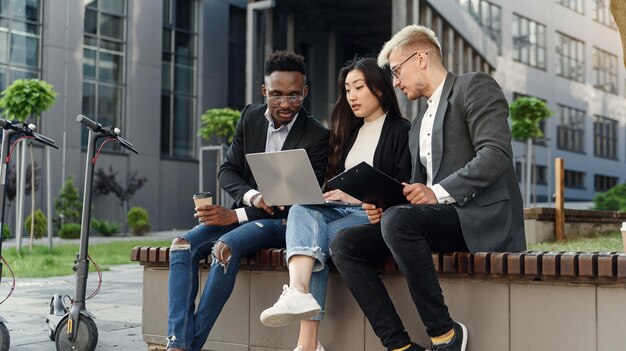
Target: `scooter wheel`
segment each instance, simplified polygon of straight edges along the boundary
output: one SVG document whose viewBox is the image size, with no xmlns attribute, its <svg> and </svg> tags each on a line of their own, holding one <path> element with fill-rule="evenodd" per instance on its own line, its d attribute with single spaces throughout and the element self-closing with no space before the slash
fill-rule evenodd
<svg viewBox="0 0 626 351">
<path fill-rule="evenodd" d="M 8 330 L 4 323 L 0 323 L 0 351 L 8 351 L 10 346 L 10 335 Z"/>
<path fill-rule="evenodd" d="M 68 318 L 64 318 L 62 322 L 57 327 L 55 338 L 56 351 L 70 351 L 74 350 L 85 351 L 93 351 L 96 347 L 98 339 L 98 331 L 95 322 L 90 318 L 80 314 L 76 338 L 74 341 L 69 341 L 67 333 L 67 328 Z"/>
</svg>

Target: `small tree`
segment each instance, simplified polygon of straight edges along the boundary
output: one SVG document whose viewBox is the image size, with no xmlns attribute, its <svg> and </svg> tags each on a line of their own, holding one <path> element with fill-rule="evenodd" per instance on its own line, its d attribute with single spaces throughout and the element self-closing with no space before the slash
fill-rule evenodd
<svg viewBox="0 0 626 351">
<path fill-rule="evenodd" d="M 82 203 L 77 188 L 73 185 L 74 178 L 70 175 L 66 180 L 64 185 L 58 198 L 55 199 L 55 208 L 57 212 L 63 219 L 65 223 L 79 223 L 82 209 Z"/>
<path fill-rule="evenodd" d="M 543 133 L 540 127 L 540 123 L 548 118 L 552 115 L 552 111 L 547 106 L 545 102 L 539 99 L 532 97 L 519 97 L 510 104 L 510 117 L 512 121 L 511 128 L 511 134 L 514 139 L 526 141 L 527 168 L 526 187 L 526 206 L 529 206 L 530 192 L 530 171 L 532 168 L 532 140 L 543 137 Z"/>
<path fill-rule="evenodd" d="M 101 167 L 94 174 L 94 183 L 93 187 L 94 191 L 94 195 L 106 195 L 110 193 L 114 194 L 118 199 L 123 212 L 124 213 L 128 213 L 129 202 L 136 192 L 147 182 L 147 178 L 138 176 L 138 171 L 130 172 L 127 175 L 127 179 L 126 186 L 124 186 L 117 181 L 116 177 L 118 172 L 113 170 L 111 165 L 106 173 Z"/>
<path fill-rule="evenodd" d="M 626 212 L 626 184 L 620 184 L 613 187 L 605 192 L 596 194 L 593 199 L 594 205 L 594 209 L 599 210 L 604 210 L 621 211 Z"/>
<path fill-rule="evenodd" d="M 55 102 L 57 94 L 52 85 L 42 80 L 36 79 L 17 79 L 1 93 L 0 106 L 3 110 L 3 114 L 10 120 L 17 120 L 21 122 L 27 122 L 29 117 L 35 116 L 37 125 L 42 113 L 50 108 Z M 31 172 L 31 213 L 35 213 L 35 185 L 34 172 Z M 35 223 L 32 221 L 30 234 L 31 248 L 34 234 Z M 29 144 L 29 148 L 31 159 L 31 167 L 34 168 L 34 157 L 31 144 Z M 30 218 L 34 221 L 34 217 Z"/>
<path fill-rule="evenodd" d="M 215 135 L 218 139 L 218 143 L 224 143 L 226 139 L 230 144 L 234 137 L 236 125 L 240 117 L 240 111 L 229 108 L 214 108 L 206 111 L 201 117 L 201 123 L 202 125 L 199 131 L 199 135 L 206 140 L 210 140 Z"/>
</svg>

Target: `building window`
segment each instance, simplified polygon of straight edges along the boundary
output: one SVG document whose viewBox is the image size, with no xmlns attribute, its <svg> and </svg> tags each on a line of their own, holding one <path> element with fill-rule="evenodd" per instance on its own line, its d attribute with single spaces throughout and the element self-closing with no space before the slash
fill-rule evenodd
<svg viewBox="0 0 626 351">
<path fill-rule="evenodd" d="M 547 172 L 547 167 L 542 165 L 535 165 L 534 168 L 534 175 L 536 184 L 543 185 L 547 185 L 547 181 L 548 177 Z"/>
<path fill-rule="evenodd" d="M 498 48 L 500 54 L 501 52 L 501 7 L 486 0 L 456 0 L 476 21 L 480 25 L 482 29 L 494 42 Z"/>
<path fill-rule="evenodd" d="M 87 116 L 103 125 L 112 125 L 123 129 L 124 125 L 123 110 L 125 82 L 126 13 L 126 0 L 109 0 L 107 1 L 85 1 L 84 37 L 83 56 L 83 87 L 82 112 Z M 83 147 L 87 142 L 87 131 L 83 127 L 82 138 Z"/>
<path fill-rule="evenodd" d="M 595 156 L 612 159 L 617 159 L 617 131 L 618 122 L 615 120 L 600 116 L 595 116 L 594 125 L 594 152 Z"/>
<path fill-rule="evenodd" d="M 617 56 L 595 47 L 593 49 L 593 67 L 595 79 L 594 87 L 609 93 L 617 94 L 617 61 L 618 63 Z"/>
<path fill-rule="evenodd" d="M 610 0 L 592 0 L 592 16 L 593 20 L 599 23 L 610 27 L 617 30 L 617 27 L 610 12 Z"/>
<path fill-rule="evenodd" d="M 195 124 L 196 88 L 197 36 L 197 2 L 188 0 L 164 0 L 163 23 L 162 84 L 161 107 L 161 155 L 169 157 L 184 158 L 193 158 L 195 154 Z"/>
<path fill-rule="evenodd" d="M 619 179 L 618 177 L 614 177 L 596 174 L 594 176 L 594 188 L 596 192 L 603 192 L 608 190 L 617 185 Z"/>
<path fill-rule="evenodd" d="M 584 142 L 585 118 L 586 114 L 585 111 L 559 104 L 558 109 L 559 117 L 557 131 L 557 148 L 563 150 L 578 152 L 584 153 Z"/>
<path fill-rule="evenodd" d="M 584 0 L 557 0 L 557 4 L 558 3 L 563 6 L 582 14 L 584 14 Z"/>
<path fill-rule="evenodd" d="M 10 83 L 17 79 L 40 77 L 41 27 L 41 0 L 4 1 L 0 1 L 0 91 L 4 90 Z"/>
<path fill-rule="evenodd" d="M 564 173 L 564 186 L 568 188 L 580 189 L 584 189 L 585 188 L 584 183 L 585 173 L 583 172 L 569 170 L 565 170 Z"/>
<path fill-rule="evenodd" d="M 513 54 L 514 60 L 536 68 L 546 69 L 546 29 L 545 25 L 539 23 L 513 13 L 512 28 Z"/>
<path fill-rule="evenodd" d="M 584 43 L 581 41 L 561 33 L 557 31 L 556 42 L 556 52 L 557 56 L 556 65 L 556 72 L 558 76 L 583 83 L 585 82 L 584 73 Z"/>
<path fill-rule="evenodd" d="M 228 106 L 232 108 L 240 110 L 245 107 L 245 76 L 246 24 L 246 9 L 230 6 L 229 36 L 228 83 Z"/>
</svg>

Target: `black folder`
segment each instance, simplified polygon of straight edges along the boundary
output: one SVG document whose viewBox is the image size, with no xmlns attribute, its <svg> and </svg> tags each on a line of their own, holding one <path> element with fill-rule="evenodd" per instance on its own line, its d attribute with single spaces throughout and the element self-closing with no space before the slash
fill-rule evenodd
<svg viewBox="0 0 626 351">
<path fill-rule="evenodd" d="M 365 162 L 362 162 L 357 165 L 339 174 L 328 181 L 330 186 L 337 188 L 363 202 L 374 204 L 378 207 L 384 210 L 392 206 L 409 203 L 402 192 L 404 187 L 400 182 L 371 166 Z"/>
</svg>

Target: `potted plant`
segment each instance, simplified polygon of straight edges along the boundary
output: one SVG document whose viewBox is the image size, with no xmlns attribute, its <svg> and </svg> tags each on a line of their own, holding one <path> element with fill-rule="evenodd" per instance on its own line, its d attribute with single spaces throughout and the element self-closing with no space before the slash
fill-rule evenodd
<svg viewBox="0 0 626 351">
<path fill-rule="evenodd" d="M 42 80 L 36 79 L 17 79 L 1 93 L 0 106 L 3 110 L 3 114 L 10 120 L 16 120 L 20 122 L 27 122 L 28 118 L 33 116 L 37 125 L 42 113 L 47 110 L 55 103 L 57 93 L 52 85 Z M 35 213 L 35 181 L 34 177 L 35 173 L 31 171 L 31 213 Z M 31 216 L 30 234 L 31 246 L 34 235 L 34 216 Z M 32 144 L 28 144 L 31 158 L 31 169 L 35 169 Z M 21 152 L 25 152 L 24 145 Z M 20 244 L 18 241 L 18 249 Z"/>
<path fill-rule="evenodd" d="M 236 125 L 241 115 L 240 111 L 229 108 L 214 108 L 206 111 L 201 117 L 201 127 L 199 131 L 199 135 L 206 140 L 210 140 L 213 136 L 217 137 L 218 144 L 231 143 L 234 137 Z"/>
</svg>

